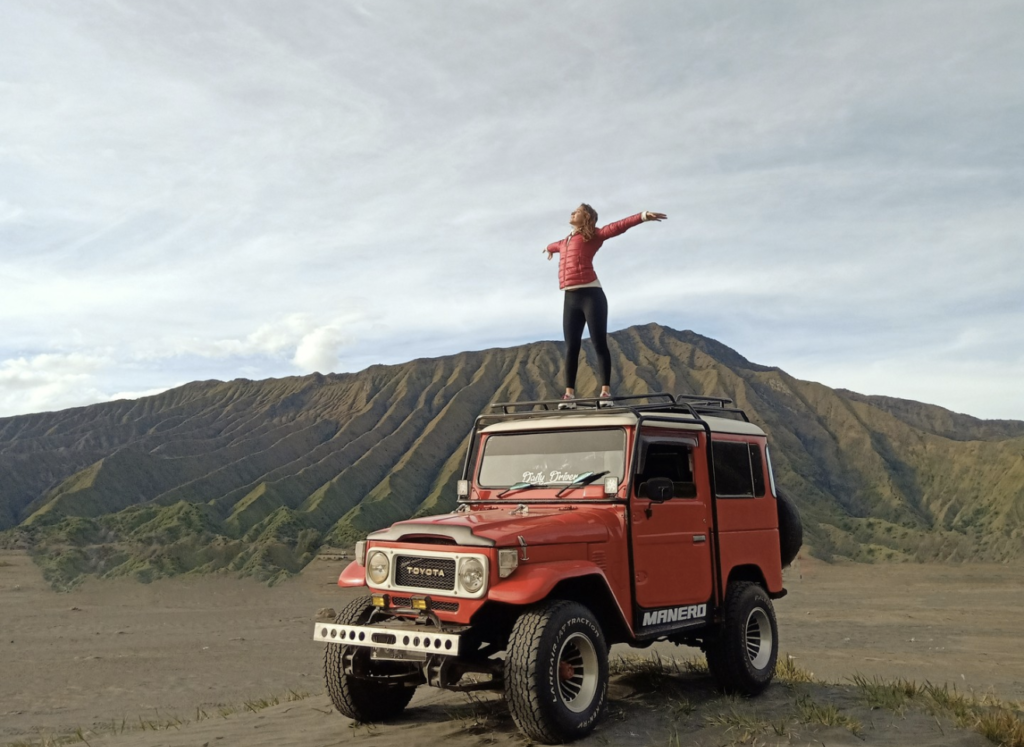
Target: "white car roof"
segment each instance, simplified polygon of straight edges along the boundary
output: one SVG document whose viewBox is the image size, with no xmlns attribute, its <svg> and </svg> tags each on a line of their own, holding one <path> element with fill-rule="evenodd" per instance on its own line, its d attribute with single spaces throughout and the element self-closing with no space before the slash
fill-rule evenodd
<svg viewBox="0 0 1024 747">
<path fill-rule="evenodd" d="M 541 430 L 635 426 L 638 421 L 637 415 L 630 413 L 611 413 L 607 414 L 546 416 L 542 417 L 526 417 L 501 421 L 483 428 L 483 433 L 498 433 Z M 713 433 L 765 436 L 764 431 L 756 425 L 745 421 L 705 415 L 702 419 L 710 428 Z M 696 422 L 689 416 L 677 413 L 667 413 L 651 412 L 650 416 L 655 416 L 658 420 L 649 424 L 657 427 L 683 430 L 704 431 L 703 423 Z"/>
</svg>

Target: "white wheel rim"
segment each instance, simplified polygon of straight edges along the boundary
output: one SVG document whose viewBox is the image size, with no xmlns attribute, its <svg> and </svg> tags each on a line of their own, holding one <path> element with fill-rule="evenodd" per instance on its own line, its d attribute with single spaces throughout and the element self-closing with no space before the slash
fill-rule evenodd
<svg viewBox="0 0 1024 747">
<path fill-rule="evenodd" d="M 591 639 L 582 633 L 574 633 L 565 640 L 560 648 L 555 663 L 559 697 L 566 708 L 575 713 L 583 712 L 590 706 L 598 689 L 599 665 L 597 652 Z M 572 672 L 569 677 L 563 678 L 563 664 L 570 665 Z"/>
<path fill-rule="evenodd" d="M 745 645 L 748 658 L 754 668 L 760 670 L 766 668 L 770 660 L 774 645 L 773 634 L 769 618 L 765 610 L 759 607 L 752 610 L 748 616 L 745 627 Z"/>
</svg>

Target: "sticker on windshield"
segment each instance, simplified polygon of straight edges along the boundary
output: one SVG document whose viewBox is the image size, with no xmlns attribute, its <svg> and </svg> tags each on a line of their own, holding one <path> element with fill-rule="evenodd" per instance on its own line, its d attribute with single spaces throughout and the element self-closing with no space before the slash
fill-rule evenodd
<svg viewBox="0 0 1024 747">
<path fill-rule="evenodd" d="M 551 470 L 546 477 L 544 472 L 540 471 L 536 472 L 526 471 L 523 472 L 522 481 L 529 483 L 570 483 L 575 481 L 578 477 L 580 473 L 574 473 L 564 472 L 557 470 Z"/>
</svg>

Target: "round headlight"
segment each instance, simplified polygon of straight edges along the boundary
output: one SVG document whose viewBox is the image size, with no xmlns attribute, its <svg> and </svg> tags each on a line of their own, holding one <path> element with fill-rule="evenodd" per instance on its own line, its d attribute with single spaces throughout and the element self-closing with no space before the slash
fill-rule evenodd
<svg viewBox="0 0 1024 747">
<path fill-rule="evenodd" d="M 382 552 L 379 551 L 375 552 L 371 552 L 367 560 L 367 576 L 370 581 L 375 584 L 381 584 L 387 580 L 389 573 L 389 560 L 387 555 Z"/>
<path fill-rule="evenodd" d="M 483 587 L 485 580 L 483 563 L 479 559 L 473 558 L 465 558 L 460 562 L 459 573 L 459 578 L 462 588 L 469 593 L 476 593 Z"/>
</svg>

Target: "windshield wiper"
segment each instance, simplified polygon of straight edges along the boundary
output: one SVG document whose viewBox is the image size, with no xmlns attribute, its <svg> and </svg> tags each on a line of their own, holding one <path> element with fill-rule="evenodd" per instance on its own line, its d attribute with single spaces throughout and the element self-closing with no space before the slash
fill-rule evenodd
<svg viewBox="0 0 1024 747">
<path fill-rule="evenodd" d="M 496 498 L 500 498 L 510 492 L 541 487 L 548 487 L 547 483 L 518 482 L 510 486 L 494 497 Z"/>
<path fill-rule="evenodd" d="M 555 498 L 561 497 L 563 493 L 573 488 L 587 485 L 608 474 L 610 470 L 605 470 L 600 472 L 586 472 L 580 475 L 574 480 L 556 493 Z"/>
</svg>

